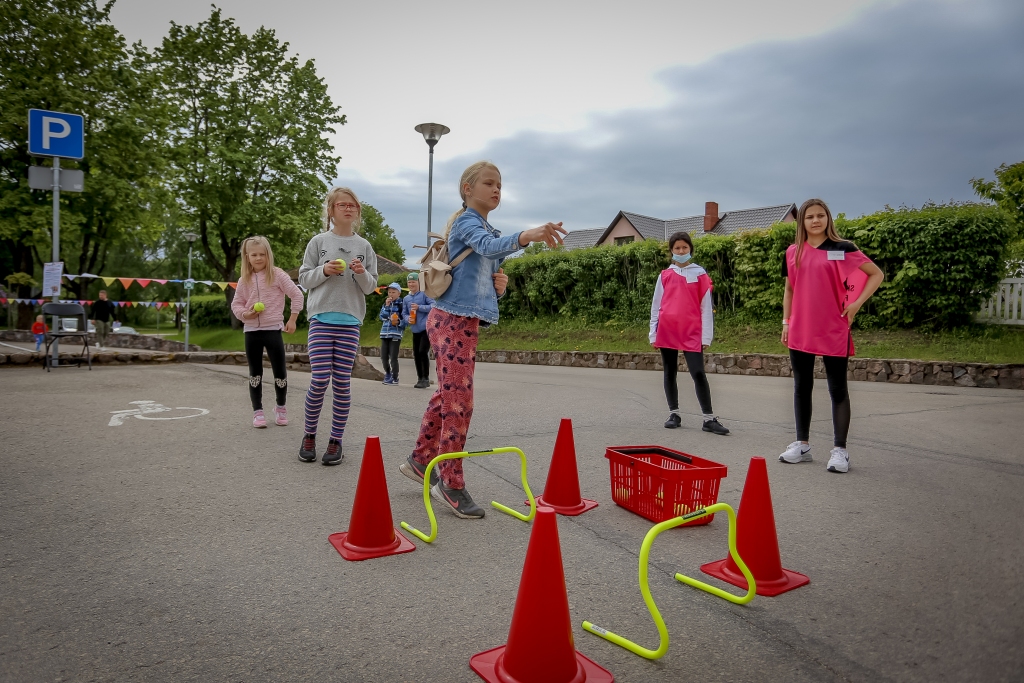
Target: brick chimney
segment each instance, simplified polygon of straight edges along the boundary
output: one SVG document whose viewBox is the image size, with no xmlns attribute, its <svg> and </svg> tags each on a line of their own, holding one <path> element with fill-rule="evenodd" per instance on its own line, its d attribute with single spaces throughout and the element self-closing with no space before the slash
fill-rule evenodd
<svg viewBox="0 0 1024 683">
<path fill-rule="evenodd" d="M 711 201 L 705 203 L 705 211 L 703 228 L 705 232 L 711 232 L 719 220 L 719 208 L 717 202 L 709 202 Z"/>
</svg>

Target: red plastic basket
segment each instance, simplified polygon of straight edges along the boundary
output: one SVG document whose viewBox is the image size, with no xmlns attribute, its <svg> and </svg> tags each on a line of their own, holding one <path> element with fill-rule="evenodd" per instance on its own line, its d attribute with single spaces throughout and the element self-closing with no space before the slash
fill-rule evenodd
<svg viewBox="0 0 1024 683">
<path fill-rule="evenodd" d="M 617 446 L 607 448 L 605 457 L 609 460 L 612 496 L 616 504 L 657 523 L 680 516 L 717 502 L 720 480 L 727 476 L 727 467 L 703 458 L 660 446 Z M 685 524 L 694 526 L 711 523 L 713 514 Z"/>
</svg>

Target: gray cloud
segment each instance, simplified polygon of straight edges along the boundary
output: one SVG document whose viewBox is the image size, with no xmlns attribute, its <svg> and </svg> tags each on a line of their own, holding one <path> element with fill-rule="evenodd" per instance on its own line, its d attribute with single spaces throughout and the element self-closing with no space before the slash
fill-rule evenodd
<svg viewBox="0 0 1024 683">
<path fill-rule="evenodd" d="M 814 195 L 827 199 L 835 212 L 859 215 L 892 205 L 971 199 L 970 177 L 991 175 L 996 165 L 1024 160 L 1024 5 L 1017 0 L 988 0 L 957 4 L 922 0 L 869 10 L 852 23 L 814 38 L 749 46 L 698 65 L 668 69 L 659 76 L 672 95 L 669 105 L 655 109 L 630 109 L 593 117 L 586 129 L 570 135 L 526 132 L 492 142 L 478 154 L 445 160 L 441 141 L 435 165 L 435 228 L 458 206 L 457 181 L 463 167 L 480 157 L 499 165 L 508 197 L 491 222 L 507 232 L 548 220 L 564 220 L 570 230 L 606 225 L 620 208 L 667 218 L 702 213 L 705 200 L 717 200 L 723 210 L 799 201 Z M 407 249 L 425 238 L 426 171 L 404 173 L 401 184 L 377 185 L 349 178 L 383 212 Z M 487 117 L 487 91 L 459 93 L 480 116 Z"/>
</svg>

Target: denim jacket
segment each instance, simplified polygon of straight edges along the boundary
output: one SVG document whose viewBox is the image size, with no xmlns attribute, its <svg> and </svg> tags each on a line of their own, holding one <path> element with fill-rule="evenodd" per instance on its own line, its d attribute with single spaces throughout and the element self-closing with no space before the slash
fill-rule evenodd
<svg viewBox="0 0 1024 683">
<path fill-rule="evenodd" d="M 505 257 L 521 249 L 519 242 L 519 233 L 504 237 L 484 220 L 478 212 L 468 207 L 455 221 L 448 236 L 448 258 L 453 259 L 469 246 L 473 250 L 464 260 L 453 268 L 451 286 L 435 302 L 434 306 L 443 311 L 464 317 L 477 318 L 488 325 L 498 323 L 498 300 L 492 277 L 498 270 Z"/>
<path fill-rule="evenodd" d="M 410 294 L 405 297 L 402 302 L 402 321 L 409 327 L 413 333 L 421 333 L 425 331 L 427 318 L 434 303 L 434 300 L 426 296 L 424 292 L 419 291 L 414 294 Z M 416 323 L 410 323 L 411 304 L 418 304 Z"/>
<path fill-rule="evenodd" d="M 402 319 L 402 303 L 401 299 L 397 299 L 389 305 L 386 303 L 382 306 L 379 317 L 383 322 L 382 328 L 380 334 L 380 338 L 385 339 L 402 339 L 405 325 Z M 399 317 L 399 321 L 397 325 L 391 323 L 391 315 L 396 313 Z"/>
</svg>

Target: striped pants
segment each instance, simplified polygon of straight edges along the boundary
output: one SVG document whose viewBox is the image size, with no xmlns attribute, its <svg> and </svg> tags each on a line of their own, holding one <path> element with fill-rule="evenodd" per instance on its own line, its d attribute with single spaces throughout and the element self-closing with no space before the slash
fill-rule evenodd
<svg viewBox="0 0 1024 683">
<path fill-rule="evenodd" d="M 330 438 L 340 441 L 343 436 L 351 405 L 350 385 L 352 368 L 357 354 L 360 337 L 360 327 L 353 325 L 334 325 L 311 320 L 308 334 L 308 352 L 312 375 L 305 401 L 305 433 L 316 434 L 320 415 L 328 383 L 333 382 L 333 406 Z"/>
</svg>

